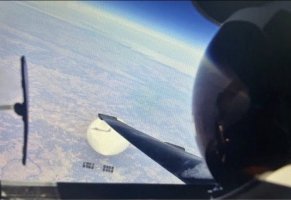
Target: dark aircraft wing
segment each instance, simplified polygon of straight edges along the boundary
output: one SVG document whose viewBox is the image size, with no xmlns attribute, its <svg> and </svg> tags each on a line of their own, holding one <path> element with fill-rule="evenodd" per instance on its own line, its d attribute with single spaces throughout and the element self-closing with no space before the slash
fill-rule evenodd
<svg viewBox="0 0 291 200">
<path fill-rule="evenodd" d="M 23 116 L 24 128 L 24 134 L 23 151 L 23 155 L 22 162 L 24 166 L 26 163 L 27 151 L 28 133 L 29 125 L 28 121 L 29 117 L 28 112 L 29 103 L 28 94 L 28 81 L 27 68 L 26 61 L 24 56 L 22 56 L 21 59 L 21 71 L 22 79 L 23 97 L 24 101 L 23 102 L 23 106 L 24 112 L 22 118 Z"/>
<path fill-rule="evenodd" d="M 181 180 L 186 183 L 195 184 L 214 184 L 213 179 L 201 177 L 200 170 L 206 166 L 202 160 L 198 157 L 187 152 L 182 148 L 171 144 L 162 142 L 150 136 L 135 129 L 120 121 L 115 117 L 110 116 L 102 114 L 99 114 L 99 118 L 104 121 L 112 128 L 126 139 L 132 144 L 159 164 L 177 177 Z"/>
<path fill-rule="evenodd" d="M 29 126 L 28 119 L 29 121 L 28 110 L 29 103 L 28 96 L 28 83 L 27 68 L 26 61 L 24 56 L 22 56 L 21 59 L 21 82 L 23 93 L 23 103 L 17 103 L 14 105 L 14 109 L 17 114 L 21 116 L 24 124 L 24 132 L 23 151 L 23 155 L 22 162 L 24 166 L 26 164 L 27 150 L 28 132 Z"/>
</svg>

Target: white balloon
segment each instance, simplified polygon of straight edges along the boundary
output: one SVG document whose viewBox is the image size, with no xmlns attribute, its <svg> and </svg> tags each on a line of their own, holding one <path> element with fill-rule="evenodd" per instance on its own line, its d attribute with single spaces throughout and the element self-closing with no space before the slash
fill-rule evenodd
<svg viewBox="0 0 291 200">
<path fill-rule="evenodd" d="M 91 147 L 97 152 L 103 155 L 109 156 L 112 155 L 116 155 L 122 152 L 131 144 L 118 133 L 113 129 L 104 121 L 98 118 L 98 119 L 94 120 L 89 126 L 87 130 L 87 140 Z"/>
</svg>

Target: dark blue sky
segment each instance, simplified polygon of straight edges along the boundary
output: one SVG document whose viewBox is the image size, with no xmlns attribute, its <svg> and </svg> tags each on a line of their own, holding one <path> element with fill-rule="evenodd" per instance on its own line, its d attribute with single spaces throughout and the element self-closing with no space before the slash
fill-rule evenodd
<svg viewBox="0 0 291 200">
<path fill-rule="evenodd" d="M 210 40 L 218 29 L 218 27 L 205 19 L 192 5 L 191 1 L 92 1 L 89 3 L 103 8 L 103 9 L 108 11 L 122 16 L 130 20 L 138 23 L 147 27 L 158 31 L 167 34 L 185 42 L 193 46 L 205 47 Z"/>
</svg>

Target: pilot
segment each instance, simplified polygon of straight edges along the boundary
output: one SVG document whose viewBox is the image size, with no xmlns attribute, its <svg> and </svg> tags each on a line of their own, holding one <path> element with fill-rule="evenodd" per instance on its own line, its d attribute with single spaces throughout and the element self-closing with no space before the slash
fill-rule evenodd
<svg viewBox="0 0 291 200">
<path fill-rule="evenodd" d="M 193 113 L 197 135 L 198 145 L 214 178 L 227 190 L 231 190 L 248 182 L 261 173 L 275 170 L 291 162 L 291 2 L 269 2 L 264 5 L 240 9 L 230 16 L 223 24 L 210 43 L 200 64 L 195 81 L 193 93 Z"/>
</svg>

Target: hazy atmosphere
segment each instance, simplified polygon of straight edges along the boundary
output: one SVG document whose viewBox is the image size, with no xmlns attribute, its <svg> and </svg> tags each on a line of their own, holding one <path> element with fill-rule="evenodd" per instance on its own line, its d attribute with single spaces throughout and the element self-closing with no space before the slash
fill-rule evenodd
<svg viewBox="0 0 291 200">
<path fill-rule="evenodd" d="M 185 41 L 150 28 L 121 16 L 92 3 L 70 1 L 56 2 L 0 2 L 0 72 L 1 76 L 0 83 L 1 104 L 12 104 L 23 101 L 20 83 L 20 56 L 25 55 L 28 63 L 30 110 L 30 128 L 27 167 L 21 165 L 23 127 L 21 119 L 12 111 L 2 111 L 0 117 L 0 170 L 1 180 L 56 181 L 99 182 L 162 183 L 181 183 L 181 181 L 161 167 L 132 145 L 123 152 L 114 156 L 103 156 L 95 152 L 86 142 L 86 131 L 91 122 L 97 118 L 98 113 L 116 116 L 137 129 L 161 140 L 185 147 L 186 151 L 199 155 L 194 138 L 195 134 L 191 110 L 192 89 L 196 70 L 204 50 L 201 44 L 195 46 Z M 103 165 L 114 166 L 114 173 L 109 173 L 102 171 Z M 94 169 L 83 168 L 83 162 L 94 163 Z M 208 32 L 213 34 L 216 29 Z"/>
</svg>

